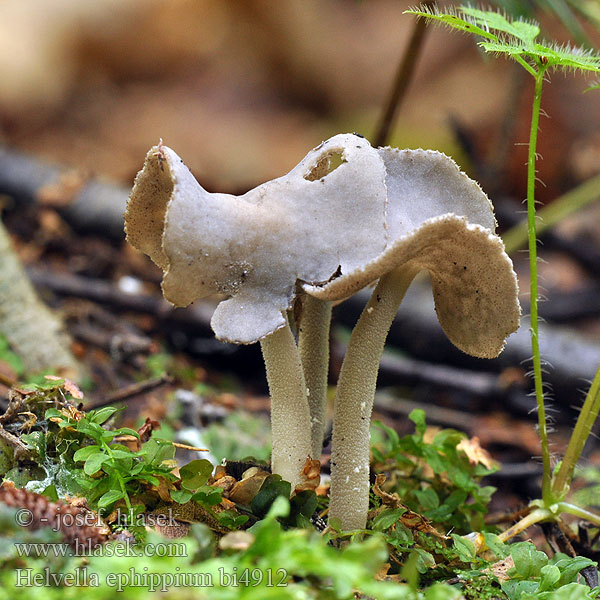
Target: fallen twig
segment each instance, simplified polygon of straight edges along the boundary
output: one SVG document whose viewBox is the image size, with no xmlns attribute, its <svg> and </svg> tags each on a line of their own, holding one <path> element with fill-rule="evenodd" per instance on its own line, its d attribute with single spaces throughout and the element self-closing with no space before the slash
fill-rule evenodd
<svg viewBox="0 0 600 600">
<path fill-rule="evenodd" d="M 95 409 L 116 403 L 125 401 L 148 392 L 164 385 L 173 383 L 173 377 L 163 373 L 160 377 L 129 385 L 107 395 L 103 399 L 86 404 L 85 409 L 88 410 Z"/>
</svg>

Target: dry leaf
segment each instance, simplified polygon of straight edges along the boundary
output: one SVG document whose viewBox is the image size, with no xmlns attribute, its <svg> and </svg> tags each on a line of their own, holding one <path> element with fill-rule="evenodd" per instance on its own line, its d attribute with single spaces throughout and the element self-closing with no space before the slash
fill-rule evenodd
<svg viewBox="0 0 600 600">
<path fill-rule="evenodd" d="M 467 456 L 471 465 L 482 464 L 488 469 L 490 470 L 498 466 L 498 463 L 492 459 L 491 455 L 485 449 L 481 447 L 479 438 L 475 436 L 472 438 L 464 438 L 457 446 L 457 450 L 462 450 Z"/>
</svg>

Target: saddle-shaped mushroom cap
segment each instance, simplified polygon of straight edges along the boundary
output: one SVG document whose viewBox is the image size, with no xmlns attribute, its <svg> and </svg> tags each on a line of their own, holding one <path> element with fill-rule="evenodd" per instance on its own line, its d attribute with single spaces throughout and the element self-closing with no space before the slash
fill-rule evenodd
<svg viewBox="0 0 600 600">
<path fill-rule="evenodd" d="M 292 305 L 297 283 L 307 293 L 326 300 L 341 300 L 392 270 L 417 267 L 430 271 L 438 316 L 452 343 L 474 356 L 493 357 L 501 351 L 506 337 L 518 327 L 520 311 L 517 299 L 517 283 L 511 262 L 494 230 L 496 225 L 490 201 L 477 184 L 462 173 L 449 157 L 434 151 L 372 148 L 366 139 L 352 134 L 339 134 L 319 145 L 286 175 L 261 185 L 240 196 L 207 192 L 197 182 L 175 152 L 161 144 L 151 149 L 135 182 L 125 214 L 127 239 L 164 270 L 163 293 L 171 303 L 182 307 L 199 298 L 219 292 L 230 297 L 218 304 L 211 322 L 217 338 L 236 343 L 254 343 L 286 324 L 282 313 Z"/>
</svg>

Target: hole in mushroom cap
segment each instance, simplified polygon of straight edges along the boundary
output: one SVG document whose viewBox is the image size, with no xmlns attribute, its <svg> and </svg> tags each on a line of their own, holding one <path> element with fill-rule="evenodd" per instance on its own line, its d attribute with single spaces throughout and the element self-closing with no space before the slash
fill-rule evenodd
<svg viewBox="0 0 600 600">
<path fill-rule="evenodd" d="M 323 178 L 331 173 L 346 161 L 341 150 L 336 151 L 331 151 L 323 155 L 312 168 L 304 177 L 307 181 L 315 181 Z"/>
</svg>

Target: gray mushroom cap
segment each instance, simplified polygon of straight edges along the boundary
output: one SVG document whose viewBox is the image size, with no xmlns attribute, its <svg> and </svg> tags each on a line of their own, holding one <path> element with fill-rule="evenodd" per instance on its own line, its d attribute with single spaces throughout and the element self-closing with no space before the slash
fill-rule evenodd
<svg viewBox="0 0 600 600">
<path fill-rule="evenodd" d="M 176 306 L 185 306 L 195 300 L 218 292 L 230 296 L 216 307 L 211 324 L 218 338 L 236 343 L 253 343 L 285 325 L 283 312 L 291 306 L 298 283 L 305 292 L 325 300 L 342 300 L 390 271 L 410 267 L 430 271 L 438 316 L 451 342 L 473 356 L 494 357 L 503 349 L 505 338 L 518 328 L 520 315 L 516 277 L 500 238 L 494 234 L 496 223 L 490 201 L 477 184 L 462 173 L 450 158 L 436 151 L 420 150 L 374 149 L 362 136 L 341 133 L 320 144 L 286 175 L 260 185 L 241 196 L 206 192 L 198 183 L 174 151 L 163 145 L 151 149 L 133 187 L 125 216 L 127 239 L 164 270 L 163 287 L 164 296 Z M 330 161 L 339 156 L 342 163 L 332 170 Z"/>
</svg>

